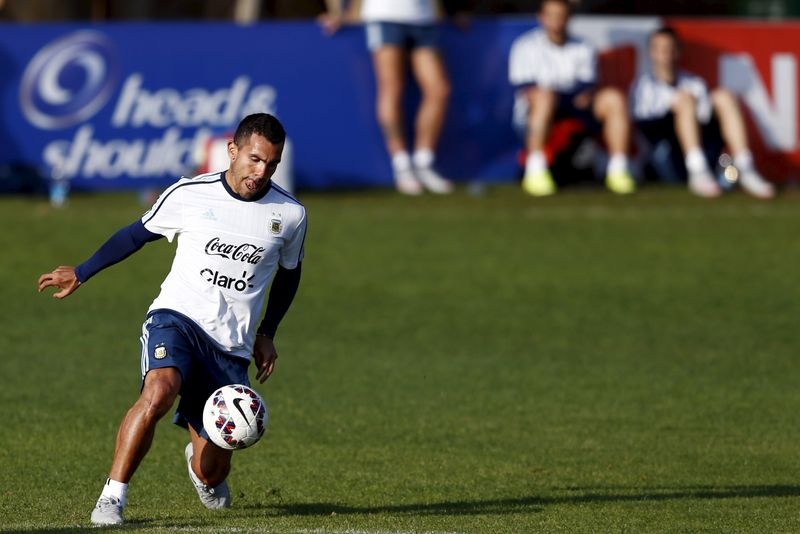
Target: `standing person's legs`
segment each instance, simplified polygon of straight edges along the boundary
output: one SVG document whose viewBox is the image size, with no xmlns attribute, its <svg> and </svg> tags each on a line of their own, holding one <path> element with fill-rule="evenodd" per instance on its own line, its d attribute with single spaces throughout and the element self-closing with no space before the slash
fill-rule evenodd
<svg viewBox="0 0 800 534">
<path fill-rule="evenodd" d="M 441 56 L 436 48 L 426 46 L 413 49 L 411 53 L 411 65 L 414 76 L 420 89 L 422 98 L 416 115 L 415 126 L 415 149 L 413 160 L 419 180 L 431 191 L 437 193 L 449 193 L 452 189 L 452 184 L 437 174 L 432 168 L 435 157 L 435 152 L 445 120 L 451 89 L 450 82 Z"/>
<path fill-rule="evenodd" d="M 552 90 L 538 87 L 529 87 L 526 92 L 529 107 L 525 139 L 525 143 L 527 152 L 524 177 L 522 184 L 524 191 L 534 196 L 547 196 L 556 192 L 556 187 L 547 165 L 544 148 L 555 113 L 558 106 L 560 96 Z"/>
<path fill-rule="evenodd" d="M 761 198 L 771 198 L 775 195 L 774 187 L 762 177 L 756 170 L 753 162 L 753 158 L 749 148 L 745 124 L 741 109 L 735 96 L 727 90 L 719 88 L 711 92 L 712 105 L 719 122 L 723 140 L 733 155 L 735 167 L 740 171 L 740 183 L 743 189 L 752 195 Z"/>
<path fill-rule="evenodd" d="M 601 89 L 596 93 L 592 105 L 592 111 L 595 118 L 603 125 L 603 137 L 609 153 L 609 160 L 606 177 L 606 185 L 611 191 L 620 194 L 634 193 L 636 185 L 628 168 L 628 160 L 627 156 L 630 142 L 630 121 L 628 113 L 626 97 L 619 89 L 609 87 Z"/>
<path fill-rule="evenodd" d="M 702 148 L 699 122 L 697 116 L 697 107 L 695 98 L 688 92 L 680 90 L 675 93 L 675 97 L 671 108 L 674 119 L 675 134 L 683 151 L 685 164 L 688 175 L 688 183 L 690 191 L 699 196 L 712 198 L 720 195 L 722 191 L 713 176 Z"/>
</svg>

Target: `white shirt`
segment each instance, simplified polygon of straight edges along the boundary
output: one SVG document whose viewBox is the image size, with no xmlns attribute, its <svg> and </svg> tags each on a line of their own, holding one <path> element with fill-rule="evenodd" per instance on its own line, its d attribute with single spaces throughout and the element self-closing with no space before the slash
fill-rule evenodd
<svg viewBox="0 0 800 534">
<path fill-rule="evenodd" d="M 393 22 L 411 24 L 430 24 L 436 21 L 437 15 L 435 0 L 363 0 L 360 15 L 365 22 Z"/>
<path fill-rule="evenodd" d="M 704 80 L 700 77 L 684 71 L 678 71 L 675 84 L 673 85 L 658 79 L 649 72 L 641 75 L 632 85 L 630 97 L 630 103 L 634 120 L 641 121 L 659 119 L 670 113 L 678 90 L 686 91 L 696 99 L 696 114 L 698 121 L 704 124 L 709 122 L 712 112 L 712 108 L 707 86 Z"/>
<path fill-rule="evenodd" d="M 225 351 L 235 356 L 250 359 L 259 316 L 270 280 L 278 265 L 288 269 L 296 268 L 304 253 L 303 246 L 306 229 L 306 210 L 297 200 L 273 183 L 263 197 L 257 200 L 245 201 L 229 189 L 222 172 L 181 179 L 166 190 L 141 220 L 147 230 L 165 236 L 171 243 L 177 236 L 177 247 L 171 270 L 162 284 L 160 293 L 148 310 L 165 309 L 177 311 L 193 320 Z"/>
<path fill-rule="evenodd" d="M 537 28 L 517 37 L 512 45 L 509 61 L 509 80 L 512 85 L 518 86 L 532 84 L 559 92 L 568 93 L 575 91 L 579 83 L 594 83 L 596 79 L 596 51 L 591 45 L 577 38 L 569 37 L 563 45 L 552 43 L 543 29 Z"/>
</svg>

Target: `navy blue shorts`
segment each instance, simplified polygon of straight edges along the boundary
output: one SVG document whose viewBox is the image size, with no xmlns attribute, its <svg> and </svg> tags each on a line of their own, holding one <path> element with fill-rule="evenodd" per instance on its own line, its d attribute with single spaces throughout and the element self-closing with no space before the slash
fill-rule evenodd
<svg viewBox="0 0 800 534">
<path fill-rule="evenodd" d="M 203 427 L 202 414 L 206 399 L 219 387 L 230 384 L 242 384 L 249 385 L 248 372 L 249 360 L 229 355 L 222 351 L 200 327 L 186 316 L 171 310 L 162 309 L 150 312 L 142 328 L 142 354 L 141 358 L 142 388 L 148 370 L 170 367 L 176 367 L 182 375 L 180 398 L 174 417 L 174 423 L 185 428 L 190 424 L 202 437 L 209 438 Z"/>
<path fill-rule="evenodd" d="M 635 122 L 636 126 L 651 146 L 650 163 L 653 167 L 657 178 L 666 181 L 685 180 L 687 176 L 684 161 L 684 155 L 675 131 L 674 114 L 670 112 L 659 118 Z M 700 128 L 702 147 L 710 168 L 714 169 L 717 164 L 717 159 L 724 146 L 719 122 L 713 114 L 710 121 L 705 124 L 701 123 Z"/>
<path fill-rule="evenodd" d="M 580 120 L 589 132 L 596 133 L 601 130 L 601 125 L 594 115 L 592 109 L 592 103 L 586 108 L 579 108 L 575 106 L 574 100 L 578 93 L 576 92 L 556 92 L 558 98 L 558 102 L 553 117 L 553 122 L 560 119 L 573 118 Z"/>
<path fill-rule="evenodd" d="M 438 48 L 439 39 L 437 26 L 429 24 L 411 24 L 391 22 L 370 22 L 366 24 L 367 45 L 370 51 L 374 51 L 388 45 L 401 47 L 406 50 L 425 47 Z"/>
</svg>

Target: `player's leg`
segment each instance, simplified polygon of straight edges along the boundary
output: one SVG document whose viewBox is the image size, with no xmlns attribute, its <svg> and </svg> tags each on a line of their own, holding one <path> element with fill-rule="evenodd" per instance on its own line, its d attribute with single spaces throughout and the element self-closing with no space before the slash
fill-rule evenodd
<svg viewBox="0 0 800 534">
<path fill-rule="evenodd" d="M 525 140 L 527 154 L 524 177 L 522 183 L 524 191 L 534 196 L 547 196 L 556 192 L 556 187 L 547 165 L 544 149 L 552 122 L 558 105 L 559 95 L 553 90 L 537 87 L 529 87 L 526 92 L 529 107 Z"/>
<path fill-rule="evenodd" d="M 191 425 L 189 428 L 193 453 L 191 463 L 192 471 L 200 482 L 209 487 L 215 487 L 220 485 L 227 477 L 230 471 L 233 451 L 220 448 L 200 435 Z"/>
<path fill-rule="evenodd" d="M 125 415 L 118 431 L 114 456 L 108 479 L 92 513 L 92 522 L 96 524 L 119 524 L 123 522 L 122 511 L 126 503 L 127 486 L 133 474 L 151 446 L 157 423 L 171 408 L 180 390 L 181 384 L 181 374 L 175 367 L 169 367 L 150 370 L 146 375 L 141 393 L 138 399 Z"/>
<path fill-rule="evenodd" d="M 413 49 L 411 53 L 411 67 L 421 92 L 421 102 L 415 119 L 415 151 L 412 159 L 419 179 L 426 188 L 435 193 L 450 193 L 453 187 L 451 182 L 441 177 L 433 168 L 436 147 L 438 143 L 444 123 L 451 90 L 450 82 L 441 55 L 434 46 L 425 46 Z"/>
<path fill-rule="evenodd" d="M 719 122 L 724 142 L 731 151 L 734 159 L 734 164 L 740 172 L 740 183 L 747 192 L 759 198 L 772 198 L 775 194 L 773 186 L 761 177 L 754 167 L 753 158 L 749 148 L 745 124 L 741 109 L 735 96 L 727 90 L 719 88 L 712 91 L 711 96 L 712 105 Z"/>
<path fill-rule="evenodd" d="M 673 112 L 675 133 L 684 155 L 684 161 L 688 176 L 688 183 L 690 191 L 699 196 L 710 198 L 718 197 L 722 192 L 714 177 L 702 148 L 699 121 L 698 123 L 696 100 L 693 95 L 685 91 L 677 91 L 671 108 Z"/>
<path fill-rule="evenodd" d="M 631 128 L 626 96 L 616 88 L 607 87 L 599 90 L 595 95 L 592 104 L 592 112 L 594 116 L 602 125 L 603 138 L 609 153 L 609 161 L 606 176 L 606 186 L 612 191 L 619 194 L 627 194 L 635 191 L 636 184 L 631 175 L 628 165 L 628 153 L 630 142 L 630 132 Z"/>
</svg>

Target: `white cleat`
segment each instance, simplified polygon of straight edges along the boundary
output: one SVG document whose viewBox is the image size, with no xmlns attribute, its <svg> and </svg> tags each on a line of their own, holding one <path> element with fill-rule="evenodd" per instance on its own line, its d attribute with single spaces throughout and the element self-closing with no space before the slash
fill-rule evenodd
<svg viewBox="0 0 800 534">
<path fill-rule="evenodd" d="M 690 173 L 688 180 L 689 190 L 696 195 L 706 198 L 712 198 L 719 197 L 722 193 L 722 191 L 714 177 L 709 171 L 702 171 L 704 172 Z"/>
<path fill-rule="evenodd" d="M 739 178 L 739 182 L 743 190 L 754 197 L 761 199 L 772 199 L 775 195 L 775 189 L 773 185 L 767 181 L 755 170 L 752 170 L 747 172 L 742 172 Z"/>
<path fill-rule="evenodd" d="M 197 492 L 201 502 L 207 509 L 218 509 L 229 508 L 231 505 L 231 498 L 229 488 L 226 481 L 211 489 L 200 481 L 192 469 L 191 462 L 193 455 L 193 448 L 192 443 L 188 443 L 185 449 L 185 455 L 187 462 L 189 477 Z"/>
<path fill-rule="evenodd" d="M 94 509 L 91 515 L 91 523 L 95 525 L 119 525 L 123 524 L 124 520 L 122 513 L 123 509 L 121 502 L 114 497 L 101 496 L 98 500 Z"/>
<path fill-rule="evenodd" d="M 404 195 L 415 196 L 421 195 L 423 192 L 423 188 L 412 169 L 408 169 L 403 171 L 396 171 L 394 177 L 396 190 Z"/>
<path fill-rule="evenodd" d="M 415 170 L 417 176 L 424 188 L 433 193 L 438 194 L 451 194 L 454 188 L 453 184 L 450 180 L 446 179 L 430 167 L 417 167 Z"/>
</svg>

